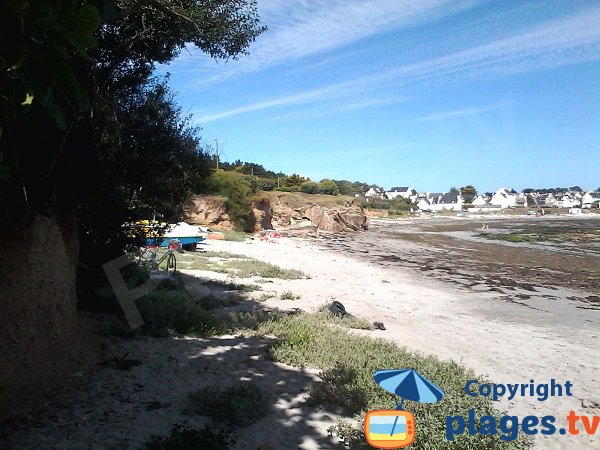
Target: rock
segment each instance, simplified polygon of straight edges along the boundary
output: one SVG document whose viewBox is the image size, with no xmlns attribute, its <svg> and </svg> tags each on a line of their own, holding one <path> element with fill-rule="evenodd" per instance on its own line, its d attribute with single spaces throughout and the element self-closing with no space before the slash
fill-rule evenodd
<svg viewBox="0 0 600 450">
<path fill-rule="evenodd" d="M 298 203 L 298 197 L 293 197 L 297 204 L 291 205 L 292 200 L 283 194 L 266 196 L 252 202 L 253 212 L 245 226 L 246 231 L 255 232 L 276 227 L 311 228 L 324 232 L 333 233 L 352 231 L 362 231 L 367 229 L 367 219 L 361 207 L 353 201 L 348 201 L 343 204 L 327 207 L 311 202 L 311 196 L 307 194 L 300 197 L 300 201 L 307 199 L 305 204 Z M 205 196 L 197 195 L 192 197 L 185 209 L 187 222 L 196 225 L 202 225 L 217 229 L 231 230 L 233 226 L 227 213 L 226 199 L 218 196 Z"/>
<path fill-rule="evenodd" d="M 202 225 L 217 229 L 232 230 L 233 226 L 227 213 L 226 198 L 218 196 L 214 196 L 194 195 L 185 207 L 186 221 L 191 224 L 196 225 Z"/>
</svg>

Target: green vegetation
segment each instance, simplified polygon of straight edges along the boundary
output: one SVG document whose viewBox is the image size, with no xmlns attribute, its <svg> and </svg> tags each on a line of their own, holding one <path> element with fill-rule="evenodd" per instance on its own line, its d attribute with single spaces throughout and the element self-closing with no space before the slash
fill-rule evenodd
<svg viewBox="0 0 600 450">
<path fill-rule="evenodd" d="M 374 327 L 365 319 L 348 314 L 342 317 L 335 315 L 330 312 L 330 303 L 329 303 L 322 306 L 319 310 L 316 316 L 323 319 L 327 323 L 331 323 L 350 328 L 357 329 L 371 330 Z"/>
<path fill-rule="evenodd" d="M 413 447 L 417 449 L 448 448 L 444 432 L 445 419 L 447 415 L 460 415 L 467 416 L 469 409 L 474 408 L 478 415 L 492 415 L 499 418 L 499 413 L 487 398 L 465 396 L 463 389 L 466 382 L 475 375 L 453 362 L 443 362 L 433 357 L 426 357 L 412 353 L 389 342 L 351 334 L 339 327 L 324 326 L 324 318 L 317 315 L 302 314 L 265 322 L 259 326 L 258 332 L 262 334 L 273 334 L 278 337 L 278 343 L 270 349 L 272 357 L 277 361 L 300 367 L 308 366 L 324 369 L 322 383 L 314 386 L 309 399 L 310 403 L 360 418 L 369 409 L 393 409 L 397 398 L 377 386 L 373 380 L 373 373 L 382 368 L 411 367 L 426 375 L 444 391 L 446 396 L 442 402 L 433 405 L 410 402 L 404 404 L 420 419 L 418 437 Z M 529 442 L 522 440 L 503 442 L 498 436 L 482 435 L 472 436 L 464 435 L 456 438 L 451 447 L 455 449 L 529 449 Z M 353 448 L 367 448 L 361 430 L 343 422 L 332 430 Z"/>
<path fill-rule="evenodd" d="M 185 291 L 155 291 L 136 301 L 137 306 L 145 323 L 138 332 L 158 337 L 162 337 L 176 334 L 198 336 L 209 336 L 222 332 L 222 325 L 204 309 L 195 304 Z"/>
<path fill-rule="evenodd" d="M 247 239 L 247 235 L 245 233 L 237 231 L 223 231 L 224 236 L 224 240 L 228 241 L 243 242 Z"/>
<path fill-rule="evenodd" d="M 391 215 L 392 213 L 399 214 L 410 211 L 412 205 L 409 199 L 407 199 L 400 197 L 398 197 L 392 200 L 383 200 L 364 202 L 361 203 L 361 207 L 371 209 L 386 209 Z"/>
<path fill-rule="evenodd" d="M 307 275 L 298 270 L 292 269 L 285 269 L 278 266 L 241 255 L 232 254 L 224 252 L 207 252 L 203 253 L 188 253 L 178 259 L 179 266 L 183 269 L 205 270 L 228 274 L 233 277 L 246 278 L 254 277 L 269 278 L 292 279 L 300 279 L 307 278 Z"/>
<path fill-rule="evenodd" d="M 279 297 L 282 300 L 296 300 L 301 298 L 301 296 L 299 295 L 297 295 L 290 291 L 285 291 L 281 293 Z"/>
<path fill-rule="evenodd" d="M 272 293 L 263 293 L 256 299 L 260 302 L 264 302 L 268 300 L 269 299 L 276 297 L 276 294 Z"/>
<path fill-rule="evenodd" d="M 188 400 L 190 410 L 195 413 L 201 415 L 208 415 L 220 422 L 241 426 L 248 426 L 270 413 L 269 399 L 267 395 L 264 391 L 254 384 L 249 382 L 240 382 L 237 384 L 226 387 L 206 387 L 191 394 Z"/>
<path fill-rule="evenodd" d="M 223 267 L 230 275 L 242 278 L 255 277 L 289 279 L 301 279 L 306 278 L 306 274 L 296 269 L 284 269 L 278 266 L 257 260 L 251 259 L 234 260 L 229 260 L 223 263 Z"/>
</svg>

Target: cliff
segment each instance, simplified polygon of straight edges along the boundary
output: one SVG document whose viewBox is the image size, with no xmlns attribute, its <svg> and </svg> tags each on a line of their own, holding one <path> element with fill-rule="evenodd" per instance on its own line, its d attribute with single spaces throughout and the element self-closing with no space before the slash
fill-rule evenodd
<svg viewBox="0 0 600 450">
<path fill-rule="evenodd" d="M 333 233 L 351 231 L 361 231 L 367 229 L 367 219 L 361 207 L 356 203 L 354 198 L 345 196 L 312 195 L 299 193 L 265 192 L 253 200 L 253 216 L 246 225 L 246 231 L 259 231 L 264 229 L 295 228 L 310 227 L 317 230 Z M 192 198 L 186 208 L 186 220 L 192 224 L 203 225 L 218 229 L 232 229 L 225 203 L 226 199 L 222 197 L 197 195 Z"/>
</svg>

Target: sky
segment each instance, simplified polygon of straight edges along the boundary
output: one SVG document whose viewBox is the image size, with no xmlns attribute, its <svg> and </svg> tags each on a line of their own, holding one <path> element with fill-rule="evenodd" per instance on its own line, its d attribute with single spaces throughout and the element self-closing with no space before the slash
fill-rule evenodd
<svg viewBox="0 0 600 450">
<path fill-rule="evenodd" d="M 442 191 L 472 183 L 480 192 L 509 188 L 580 186 L 586 190 L 600 187 L 600 1 L 400 0 L 257 0 L 261 23 L 269 28 L 248 48 L 249 55 L 225 61 L 212 59 L 190 45 L 171 64 L 157 68 L 157 75 L 170 74 L 170 83 L 185 114 L 193 114 L 193 123 L 202 128 L 201 139 L 214 146 L 217 139 L 223 160 L 255 162 L 277 172 L 297 173 L 317 181 L 324 178 L 345 179 L 383 186 L 410 186 L 420 191 Z"/>
</svg>

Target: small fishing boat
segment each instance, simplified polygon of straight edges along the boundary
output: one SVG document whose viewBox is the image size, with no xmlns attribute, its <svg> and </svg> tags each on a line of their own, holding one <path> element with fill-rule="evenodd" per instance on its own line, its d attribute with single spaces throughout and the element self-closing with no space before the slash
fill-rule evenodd
<svg viewBox="0 0 600 450">
<path fill-rule="evenodd" d="M 184 222 L 181 222 L 176 224 L 170 225 L 168 230 L 161 236 L 146 239 L 147 245 L 157 245 L 161 247 L 167 247 L 170 240 L 176 239 L 181 243 L 183 248 L 187 250 L 192 250 L 196 248 L 196 244 L 206 239 L 206 233 L 201 231 L 200 227 L 191 225 Z"/>
<path fill-rule="evenodd" d="M 143 239 L 143 243 L 147 246 L 152 246 L 167 247 L 172 240 L 178 240 L 184 249 L 193 251 L 198 243 L 206 239 L 207 233 L 201 227 L 190 225 L 184 222 L 173 224 L 160 223 L 156 221 L 143 220 L 132 224 L 123 225 L 129 230 L 130 237 L 136 239 Z"/>
</svg>

